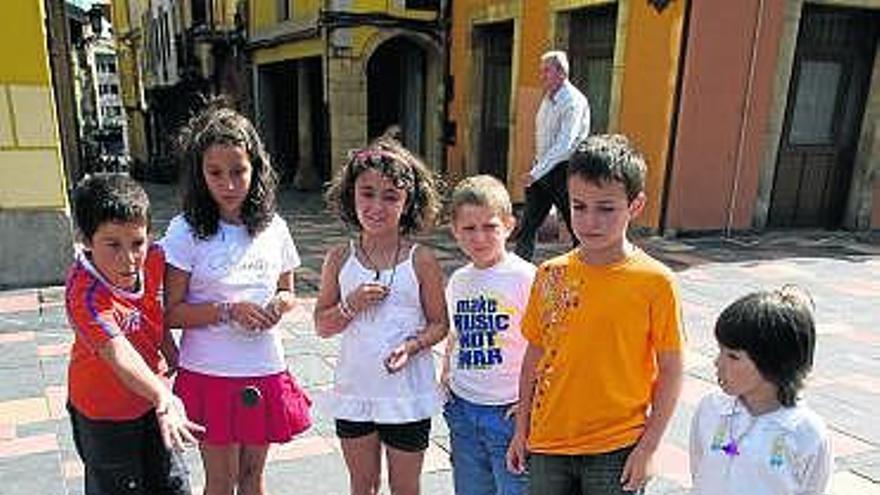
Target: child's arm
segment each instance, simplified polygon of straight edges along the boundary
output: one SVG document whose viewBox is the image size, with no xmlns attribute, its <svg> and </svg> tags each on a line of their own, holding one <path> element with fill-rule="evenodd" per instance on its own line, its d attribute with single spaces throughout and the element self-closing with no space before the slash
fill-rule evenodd
<svg viewBox="0 0 880 495">
<path fill-rule="evenodd" d="M 408 361 L 409 357 L 432 347 L 448 335 L 449 327 L 445 291 L 445 277 L 437 259 L 431 250 L 420 246 L 416 251 L 414 257 L 415 271 L 420 283 L 420 297 L 422 308 L 426 321 L 426 326 L 413 338 L 405 341 L 397 348 L 393 350 L 386 360 L 386 368 L 391 372 L 396 372 L 403 368 Z"/>
<path fill-rule="evenodd" d="M 126 338 L 121 333 L 108 341 L 98 349 L 99 356 L 109 364 L 116 375 L 128 389 L 144 398 L 154 405 L 163 441 L 167 448 L 181 448 L 186 444 L 198 443 L 193 434 L 205 431 L 203 427 L 192 422 L 187 417 L 183 405 L 149 367 L 138 352 L 134 349 Z"/>
<path fill-rule="evenodd" d="M 327 253 L 322 267 L 321 282 L 313 316 L 317 334 L 322 337 L 330 337 L 341 332 L 353 318 L 354 314 L 349 313 L 349 306 L 340 304 L 340 290 L 338 278 L 342 263 L 345 250 L 345 246 L 336 246 Z"/>
<path fill-rule="evenodd" d="M 160 344 L 159 350 L 165 359 L 168 367 L 166 374 L 169 376 L 173 375 L 177 371 L 179 360 L 179 351 L 170 329 L 166 324 L 163 330 L 163 336 L 162 341 Z"/>
<path fill-rule="evenodd" d="M 165 322 L 171 328 L 195 328 L 233 321 L 248 329 L 269 329 L 277 322 L 267 310 L 257 304 L 241 301 L 220 301 L 196 304 L 187 303 L 185 299 L 189 287 L 190 273 L 166 263 L 165 278 Z"/>
<path fill-rule="evenodd" d="M 653 455 L 657 449 L 668 424 L 673 414 L 681 389 L 683 373 L 683 357 L 681 351 L 662 351 L 657 353 L 658 375 L 654 389 L 650 413 L 646 421 L 645 429 L 640 439 L 626 461 L 621 477 L 621 482 L 624 490 L 633 491 L 643 488 L 649 477 L 649 468 Z"/>
<path fill-rule="evenodd" d="M 276 325 L 283 315 L 296 307 L 296 301 L 294 289 L 294 271 L 287 271 L 280 275 L 276 285 L 276 293 L 266 307 L 272 318 Z"/>
<path fill-rule="evenodd" d="M 440 376 L 440 386 L 447 398 L 450 397 L 449 379 L 450 367 L 451 366 L 450 362 L 454 348 L 455 330 L 450 329 L 445 343 Z"/>
<path fill-rule="evenodd" d="M 519 474 L 524 472 L 527 452 L 527 441 L 529 433 L 531 411 L 535 385 L 537 365 L 543 356 L 543 349 L 529 343 L 525 352 L 522 364 L 519 385 L 519 399 L 515 418 L 516 422 L 515 431 L 507 452 L 507 467 L 509 471 Z"/>
</svg>

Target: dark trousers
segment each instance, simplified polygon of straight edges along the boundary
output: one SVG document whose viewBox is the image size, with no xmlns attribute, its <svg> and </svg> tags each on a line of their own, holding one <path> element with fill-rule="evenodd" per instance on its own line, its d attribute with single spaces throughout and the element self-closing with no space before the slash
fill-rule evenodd
<svg viewBox="0 0 880 495">
<path fill-rule="evenodd" d="M 85 472 L 85 495 L 190 495 L 189 473 L 181 452 L 170 451 L 164 447 L 153 410 L 138 419 L 123 421 L 94 420 L 84 416 L 68 404 L 75 448 L 83 461 Z"/>
<path fill-rule="evenodd" d="M 555 455 L 532 453 L 528 459 L 529 476 L 528 495 L 641 495 L 643 490 L 634 492 L 624 491 L 620 479 L 625 463 L 633 447 L 628 447 L 603 454 L 583 455 Z"/>
<path fill-rule="evenodd" d="M 521 258 L 531 261 L 534 257 L 536 236 L 537 232 L 549 213 L 551 206 L 555 206 L 571 236 L 573 244 L 577 242 L 571 227 L 568 191 L 567 186 L 567 162 L 558 164 L 548 173 L 527 187 L 525 191 L 525 205 L 522 216 L 517 237 L 515 251 Z"/>
</svg>

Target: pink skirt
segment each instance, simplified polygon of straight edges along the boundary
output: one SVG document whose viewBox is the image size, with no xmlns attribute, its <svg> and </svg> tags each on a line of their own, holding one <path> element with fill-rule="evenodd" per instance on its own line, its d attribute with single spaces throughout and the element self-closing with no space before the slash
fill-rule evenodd
<svg viewBox="0 0 880 495">
<path fill-rule="evenodd" d="M 296 435 L 308 429 L 311 424 L 309 412 L 311 401 L 295 381 L 288 371 L 266 376 L 250 377 L 221 377 L 180 369 L 175 381 L 174 392 L 183 401 L 189 419 L 205 427 L 206 431 L 199 439 L 205 443 L 219 445 L 237 443 L 253 445 L 288 442 Z"/>
</svg>

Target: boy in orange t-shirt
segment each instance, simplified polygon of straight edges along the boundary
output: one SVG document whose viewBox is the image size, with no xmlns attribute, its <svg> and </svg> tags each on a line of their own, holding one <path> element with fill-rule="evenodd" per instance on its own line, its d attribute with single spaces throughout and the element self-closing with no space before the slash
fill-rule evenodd
<svg viewBox="0 0 880 495">
<path fill-rule="evenodd" d="M 629 222 L 642 211 L 646 198 L 643 189 L 646 165 L 643 158 L 623 135 L 589 136 L 578 145 L 569 163 L 568 180 L 573 229 L 581 246 L 539 266 L 521 329 L 529 343 L 523 362 L 520 380 L 520 405 L 515 434 L 508 451 L 508 466 L 512 471 L 523 472 L 528 451 L 529 493 L 535 495 L 603 495 L 642 492 L 651 473 L 650 462 L 672 415 L 680 391 L 683 369 L 680 306 L 672 273 L 668 268 L 629 242 L 626 235 Z"/>
<path fill-rule="evenodd" d="M 85 466 L 85 494 L 89 495 L 126 493 L 136 495 L 182 495 L 191 493 L 186 465 L 178 450 L 186 443 L 195 443 L 193 434 L 204 430 L 187 419 L 182 403 L 173 395 L 160 374 L 168 369 L 167 360 L 176 361 L 176 347 L 164 325 L 161 295 L 165 259 L 160 248 L 149 243 L 149 199 L 138 183 L 123 174 L 101 174 L 85 178 L 73 192 L 74 219 L 83 245 L 69 271 L 66 284 L 66 308 L 69 321 L 75 333 L 68 373 L 68 404 L 75 446 Z"/>
</svg>

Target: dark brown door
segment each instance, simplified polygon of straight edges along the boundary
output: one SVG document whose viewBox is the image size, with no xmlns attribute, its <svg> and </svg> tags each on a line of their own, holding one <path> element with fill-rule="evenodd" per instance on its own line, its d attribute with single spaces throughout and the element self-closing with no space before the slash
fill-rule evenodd
<svg viewBox="0 0 880 495">
<path fill-rule="evenodd" d="M 577 10 L 570 14 L 569 29 L 570 81 L 587 96 L 591 111 L 591 133 L 602 133 L 607 131 L 608 126 L 612 75 L 617 18 L 617 4 L 613 4 L 597 7 L 593 7 Z"/>
<path fill-rule="evenodd" d="M 483 104 L 481 118 L 479 148 L 479 163 L 478 168 L 481 173 L 493 175 L 506 183 L 509 130 L 509 114 L 511 87 L 511 75 L 513 23 L 507 22 L 479 28 L 478 34 L 482 47 L 482 100 Z"/>
<path fill-rule="evenodd" d="M 856 9 L 835 9 L 808 5 L 803 9 L 783 131 L 770 206 L 769 225 L 781 227 L 817 227 L 834 228 L 840 225 L 848 193 L 877 40 L 880 17 L 874 12 Z"/>
</svg>

